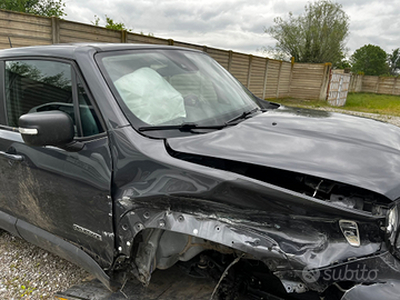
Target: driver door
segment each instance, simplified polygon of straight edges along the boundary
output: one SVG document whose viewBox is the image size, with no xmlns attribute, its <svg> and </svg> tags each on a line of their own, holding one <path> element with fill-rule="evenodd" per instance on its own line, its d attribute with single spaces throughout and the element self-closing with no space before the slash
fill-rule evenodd
<svg viewBox="0 0 400 300">
<path fill-rule="evenodd" d="M 36 227 L 76 244 L 95 259 L 103 267 L 109 267 L 113 261 L 114 241 L 112 214 L 112 202 L 110 197 L 111 173 L 111 158 L 108 139 L 99 113 L 94 104 L 83 81 L 75 70 L 74 64 L 69 61 L 59 60 L 19 59 L 5 61 L 3 71 L 5 122 L 0 128 L 0 210 L 29 224 L 32 228 Z M 51 110 L 60 110 L 68 114 L 74 122 L 75 141 L 83 144 L 82 150 L 72 152 L 54 147 L 33 147 L 25 144 L 18 131 L 18 120 L 21 115 L 31 113 Z"/>
</svg>

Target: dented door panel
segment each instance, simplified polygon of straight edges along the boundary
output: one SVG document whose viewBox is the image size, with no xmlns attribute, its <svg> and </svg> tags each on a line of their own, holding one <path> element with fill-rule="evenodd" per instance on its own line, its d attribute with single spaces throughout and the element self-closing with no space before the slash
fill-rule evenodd
<svg viewBox="0 0 400 300">
<path fill-rule="evenodd" d="M 80 245 L 93 255 L 103 267 L 108 267 L 113 261 L 113 243 L 112 204 L 109 194 L 111 177 L 110 157 L 107 138 L 105 137 L 87 143 L 85 149 L 79 152 L 70 152 L 52 147 L 41 148 L 27 146 L 20 139 L 20 133 L 7 133 L 2 144 L 8 146 L 0 150 L 9 153 L 14 153 L 23 157 L 23 161 L 11 163 L 2 158 L 2 175 L 7 176 L 6 180 L 2 180 L 3 191 L 9 191 L 7 199 L 5 193 L 2 202 L 14 216 L 35 226 Z"/>
</svg>

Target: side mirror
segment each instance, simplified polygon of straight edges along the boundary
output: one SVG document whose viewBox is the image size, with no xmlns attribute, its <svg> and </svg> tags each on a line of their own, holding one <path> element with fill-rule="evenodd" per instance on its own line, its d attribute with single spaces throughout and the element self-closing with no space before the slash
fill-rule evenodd
<svg viewBox="0 0 400 300">
<path fill-rule="evenodd" d="M 59 111 L 48 111 L 44 112 L 39 112 L 22 115 L 19 119 L 19 130 L 25 143 L 32 146 L 44 146 L 49 145 L 63 148 L 73 141 L 74 135 L 74 126 L 71 117 L 66 113 Z"/>
</svg>

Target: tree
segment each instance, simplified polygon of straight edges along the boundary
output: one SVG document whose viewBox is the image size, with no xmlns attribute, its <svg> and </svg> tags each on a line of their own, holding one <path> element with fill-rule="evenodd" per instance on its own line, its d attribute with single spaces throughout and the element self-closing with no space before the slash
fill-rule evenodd
<svg viewBox="0 0 400 300">
<path fill-rule="evenodd" d="M 315 63 L 330 62 L 335 66 L 343 60 L 346 50 L 345 45 L 345 41 L 349 33 L 349 18 L 343 10 L 341 5 L 327 0 L 320 0 L 306 5 L 304 14 L 296 17 L 290 12 L 289 17 L 285 20 L 279 17 L 274 19 L 274 25 L 264 31 L 277 40 L 277 44 L 271 50 L 277 53 L 283 54 L 290 57 L 294 57 L 296 62 L 310 62 Z"/>
<path fill-rule="evenodd" d="M 352 66 L 352 71 L 358 73 L 362 72 L 366 75 L 373 75 L 377 76 L 387 74 L 389 71 L 389 67 L 387 63 L 387 53 L 381 48 L 379 46 L 368 44 L 356 50 L 350 59 Z"/>
<path fill-rule="evenodd" d="M 105 14 L 106 22 L 105 28 L 117 30 L 123 30 L 132 31 L 132 29 L 127 29 L 124 23 L 118 23 L 106 15 Z M 100 26 L 100 19 L 96 14 L 94 17 L 94 21 L 91 23 L 97 26 Z"/>
<path fill-rule="evenodd" d="M 120 30 L 127 30 L 124 23 L 120 22 L 121 23 L 116 22 L 112 19 L 106 15 L 105 14 L 106 19 L 106 23 L 105 27 L 109 29 Z"/>
<path fill-rule="evenodd" d="M 400 66 L 400 49 L 398 48 L 393 50 L 392 49 L 392 53 L 389 53 L 388 56 L 389 74 L 394 76 L 399 74 Z"/>
<path fill-rule="evenodd" d="M 349 70 L 351 69 L 351 65 L 349 61 L 346 59 L 344 59 L 340 61 L 336 66 L 337 69 L 349 69 Z"/>
<path fill-rule="evenodd" d="M 64 11 L 65 5 L 62 0 L 2 0 L 0 3 L 0 9 L 3 9 L 27 13 L 44 16 L 50 17 L 54 16 L 57 17 L 61 17 L 67 15 Z"/>
</svg>

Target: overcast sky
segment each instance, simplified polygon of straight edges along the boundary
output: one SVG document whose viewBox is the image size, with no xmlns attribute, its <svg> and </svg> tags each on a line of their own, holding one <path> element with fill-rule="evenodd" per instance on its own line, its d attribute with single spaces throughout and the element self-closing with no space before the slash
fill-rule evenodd
<svg viewBox="0 0 400 300">
<path fill-rule="evenodd" d="M 105 14 L 117 22 L 122 22 L 136 33 L 153 33 L 155 37 L 170 38 L 175 40 L 188 42 L 247 53 L 260 54 L 257 50 L 264 46 L 274 46 L 276 41 L 263 32 L 264 28 L 273 25 L 273 18 L 280 16 L 284 18 L 291 12 L 295 15 L 301 14 L 308 1 L 296 0 L 273 0 L 267 1 L 251 0 L 114 0 L 63 0 L 66 4 L 66 19 L 90 24 L 94 19 L 95 14 L 103 20 L 99 24 L 104 26 Z M 350 56 L 357 49 L 366 44 L 378 45 L 388 52 L 400 46 L 400 0 L 379 1 L 373 0 L 357 0 L 353 1 L 337 0 L 343 5 L 343 9 L 350 16 L 350 35 L 347 42 Z"/>
</svg>

